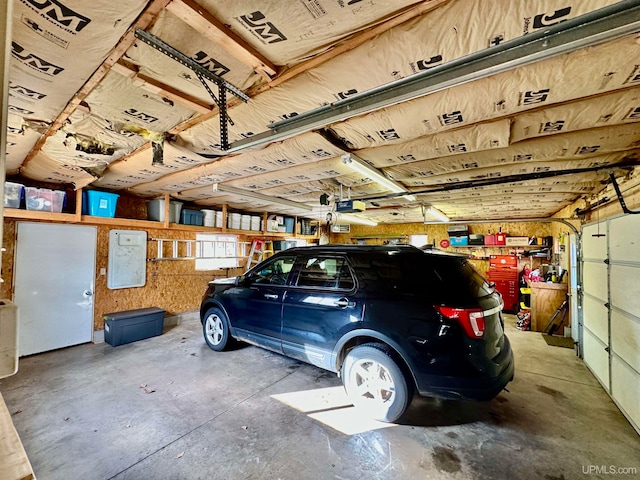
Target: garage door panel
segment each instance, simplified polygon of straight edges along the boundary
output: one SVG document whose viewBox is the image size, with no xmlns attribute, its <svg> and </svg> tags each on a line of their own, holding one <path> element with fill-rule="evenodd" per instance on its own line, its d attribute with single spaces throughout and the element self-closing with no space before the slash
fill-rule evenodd
<svg viewBox="0 0 640 480">
<path fill-rule="evenodd" d="M 594 224 L 582 228 L 583 236 L 582 234 L 583 250 L 585 259 L 598 259 L 603 260 L 607 258 L 607 236 L 599 237 L 594 237 L 593 235 L 598 233 L 598 224 Z M 606 223 L 600 223 L 599 228 L 600 234 L 606 233 Z"/>
<path fill-rule="evenodd" d="M 611 300 L 612 306 L 620 309 L 631 314 L 637 314 L 640 310 L 640 296 L 638 293 L 640 286 L 640 268 L 632 266 L 611 265 L 610 283 L 611 293 Z"/>
<path fill-rule="evenodd" d="M 611 316 L 611 344 L 613 352 L 637 371 L 640 371 L 640 319 L 631 317 L 614 310 Z"/>
<path fill-rule="evenodd" d="M 640 374 L 624 362 L 614 355 L 612 358 L 612 396 L 624 412 L 633 425 L 636 430 L 640 431 L 640 403 L 638 400 L 640 397 Z"/>
<path fill-rule="evenodd" d="M 640 221 L 632 215 L 628 215 L 612 221 L 609 228 L 609 248 L 610 258 L 612 262 L 619 261 L 640 263 Z"/>
<path fill-rule="evenodd" d="M 594 335 L 598 337 L 601 342 L 608 345 L 609 341 L 608 324 L 608 311 L 601 300 L 585 295 L 583 303 L 583 325 L 590 330 Z"/>
<path fill-rule="evenodd" d="M 603 300 L 605 304 L 608 298 L 607 269 L 607 265 L 604 263 L 598 263 L 584 262 L 584 289 L 585 293 Z"/>
<path fill-rule="evenodd" d="M 587 365 L 602 384 L 606 391 L 609 392 L 609 367 L 608 354 L 605 350 L 605 345 L 586 328 L 584 330 L 584 360 Z"/>
</svg>

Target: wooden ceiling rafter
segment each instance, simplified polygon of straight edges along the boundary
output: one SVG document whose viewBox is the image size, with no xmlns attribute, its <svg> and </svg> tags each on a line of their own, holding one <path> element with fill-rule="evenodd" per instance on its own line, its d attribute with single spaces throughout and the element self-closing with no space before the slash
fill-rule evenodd
<svg viewBox="0 0 640 480">
<path fill-rule="evenodd" d="M 253 97 L 328 61 L 365 43 L 375 37 L 397 26 L 427 13 L 452 0 L 424 0 L 381 23 L 371 28 L 365 30 L 351 37 L 340 44 L 313 58 L 288 69 L 280 73 L 273 79 L 269 79 L 268 83 L 250 89 L 246 92 L 249 97 Z M 219 111 L 214 104 L 213 109 L 209 112 L 187 120 L 177 125 L 168 132 L 171 135 L 175 135 L 201 123 L 215 117 Z M 180 18 L 174 11 L 186 11 L 186 6 L 178 4 L 186 4 L 187 0 L 173 0 L 166 8 Z M 110 166 L 121 162 L 147 149 L 149 145 L 144 145 L 135 151 L 111 163 Z M 232 108 L 243 103 L 234 97 L 228 102 L 228 107 Z M 154 182 L 160 179 L 156 179 L 150 182 L 144 182 L 135 186 Z M 204 10 L 196 6 L 195 11 Z M 173 174 L 168 174 L 160 178 L 168 177 Z"/>
<path fill-rule="evenodd" d="M 134 33 L 137 28 L 144 29 L 149 28 L 159 14 L 166 6 L 170 0 L 152 0 L 138 18 L 127 31 L 98 68 L 85 83 L 82 87 L 72 98 L 64 109 L 58 116 L 47 130 L 39 139 L 26 157 L 19 170 L 21 170 L 38 154 L 45 144 L 46 140 L 57 132 L 64 124 L 76 109 L 107 74 L 111 69 L 133 44 L 136 40 Z"/>
<path fill-rule="evenodd" d="M 597 98 L 612 93 L 612 91 L 607 91 L 588 96 L 575 99 L 558 102 L 551 105 L 541 105 L 529 109 L 523 112 L 518 112 L 517 114 L 511 113 L 472 123 L 457 127 L 449 128 L 446 133 L 451 133 L 460 130 L 509 118 L 512 119 L 520 115 L 524 115 L 542 111 L 549 108 L 568 105 L 583 101 L 586 99 Z M 134 187 L 144 186 L 161 180 L 165 180 L 174 176 L 182 175 L 186 172 L 196 170 L 212 163 L 208 162 L 177 172 L 172 172 L 150 181 L 137 184 Z M 139 152 L 147 149 L 149 145 L 144 145 L 134 152 L 111 163 L 109 167 L 132 156 Z M 620 88 L 614 91 L 619 92 L 633 89 L 638 87 L 635 85 L 628 85 Z M 434 133 L 415 138 L 409 141 L 414 141 L 420 138 L 427 138 L 438 135 Z M 173 129 L 170 133 L 176 134 L 183 130 Z M 414 162 L 406 162 L 409 163 L 418 163 L 427 159 L 421 159 Z M 194 190 L 203 187 L 201 186 L 188 190 Z M 241 152 L 236 152 L 233 156 L 241 154 Z M 222 157 L 211 161 L 219 161 Z M 373 146 L 365 148 L 377 148 Z M 130 186 L 125 190 L 130 190 Z M 191 122 L 191 119 L 185 122 Z M 330 179 L 322 179 L 326 181 Z"/>
<path fill-rule="evenodd" d="M 173 0 L 165 7 L 168 11 L 205 37 L 223 48 L 240 62 L 249 67 L 268 81 L 277 74 L 277 67 L 249 44 L 205 9 L 192 0 Z"/>
<path fill-rule="evenodd" d="M 180 91 L 153 78 L 140 73 L 135 65 L 121 59 L 121 60 L 112 66 L 112 70 L 132 80 L 134 85 L 139 87 L 155 95 L 169 99 L 199 114 L 208 114 L 213 110 L 213 106 L 204 102 L 197 98 Z"/>
</svg>

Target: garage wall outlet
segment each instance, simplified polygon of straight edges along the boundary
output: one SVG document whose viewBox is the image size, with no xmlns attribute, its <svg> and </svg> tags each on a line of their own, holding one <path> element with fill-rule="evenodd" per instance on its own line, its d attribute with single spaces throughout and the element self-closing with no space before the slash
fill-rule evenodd
<svg viewBox="0 0 640 480">
<path fill-rule="evenodd" d="M 104 276 L 105 274 L 106 276 L 106 268 L 101 268 L 100 271 L 100 275 Z"/>
</svg>

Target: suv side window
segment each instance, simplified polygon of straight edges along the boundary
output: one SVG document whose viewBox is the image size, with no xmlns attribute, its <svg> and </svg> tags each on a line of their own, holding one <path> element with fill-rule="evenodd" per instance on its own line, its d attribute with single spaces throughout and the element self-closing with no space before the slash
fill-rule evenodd
<svg viewBox="0 0 640 480">
<path fill-rule="evenodd" d="M 252 284 L 262 284 L 285 285 L 295 262 L 295 256 L 288 256 L 284 257 L 280 257 L 270 262 L 259 270 L 253 271 L 248 276 L 248 281 Z"/>
<path fill-rule="evenodd" d="M 326 257 L 318 256 L 308 258 L 303 263 L 297 282 L 297 286 L 308 287 L 320 287 L 350 290 L 356 285 L 345 258 L 335 257 Z"/>
</svg>

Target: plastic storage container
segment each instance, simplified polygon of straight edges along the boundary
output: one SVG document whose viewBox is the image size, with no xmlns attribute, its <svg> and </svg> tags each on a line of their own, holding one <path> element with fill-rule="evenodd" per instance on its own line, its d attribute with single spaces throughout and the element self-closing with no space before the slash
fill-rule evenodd
<svg viewBox="0 0 640 480">
<path fill-rule="evenodd" d="M 163 331 L 164 317 L 165 310 L 155 307 L 105 314 L 103 318 L 105 325 L 104 330 L 105 338 L 105 342 L 112 346 L 116 346 L 156 336 L 161 335 Z"/>
<path fill-rule="evenodd" d="M 94 190 L 87 190 L 83 192 L 83 213 L 92 216 L 96 216 L 114 218 L 117 204 L 119 196 L 118 194 L 105 192 Z"/>
<path fill-rule="evenodd" d="M 251 216 L 246 214 L 242 214 L 244 215 L 241 215 L 241 229 L 244 230 L 250 230 L 251 226 Z"/>
<path fill-rule="evenodd" d="M 451 236 L 449 240 L 450 240 L 450 245 L 453 246 L 468 246 L 469 242 L 469 237 L 467 236 Z"/>
<path fill-rule="evenodd" d="M 45 211 L 57 213 L 61 213 L 65 197 L 65 192 L 61 191 L 55 191 L 48 189 L 32 187 L 25 187 L 25 202 L 27 210 L 41 211 Z"/>
<path fill-rule="evenodd" d="M 484 245 L 484 235 L 482 234 L 469 234 L 469 245 L 476 245 L 474 246 L 480 245 Z"/>
<path fill-rule="evenodd" d="M 147 202 L 147 220 L 164 222 L 164 199 L 157 199 Z M 182 202 L 170 200 L 169 205 L 169 223 L 178 223 L 180 219 L 180 216 L 183 204 Z"/>
<path fill-rule="evenodd" d="M 261 222 L 261 217 L 259 216 L 251 216 L 250 223 L 250 230 L 254 231 L 258 231 L 260 230 Z"/>
<path fill-rule="evenodd" d="M 214 210 L 204 209 L 200 211 L 204 214 L 204 217 L 203 222 L 204 226 L 210 227 L 214 227 L 216 222 L 216 213 Z"/>
<path fill-rule="evenodd" d="M 20 208 L 20 204 L 23 193 L 24 187 L 22 184 L 10 182 L 5 182 L 4 187 L 4 207 L 11 208 Z"/>
<path fill-rule="evenodd" d="M 241 228 L 241 214 L 239 213 L 227 213 L 227 228 L 231 229 L 238 230 Z"/>
<path fill-rule="evenodd" d="M 284 219 L 285 233 L 294 233 L 295 225 L 295 221 L 293 217 L 285 217 Z"/>
<path fill-rule="evenodd" d="M 181 223 L 187 225 L 194 225 L 203 226 L 204 222 L 204 215 L 201 210 L 197 210 L 183 209 L 181 213 Z"/>
</svg>

